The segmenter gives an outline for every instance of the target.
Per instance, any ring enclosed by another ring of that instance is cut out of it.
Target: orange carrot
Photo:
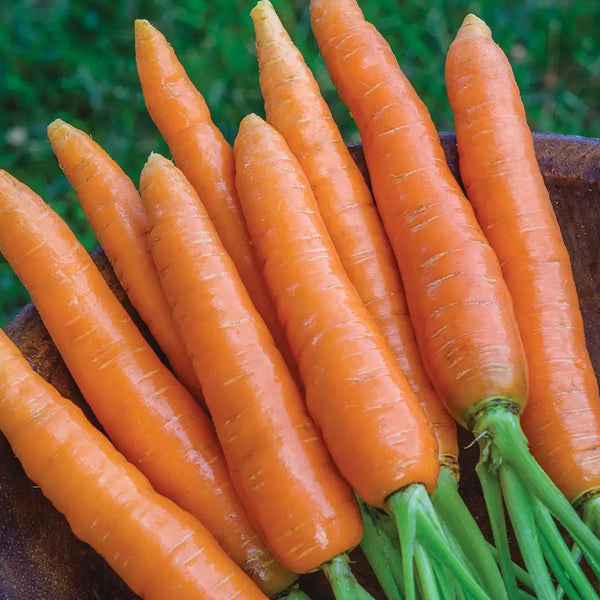
[[[235,188],[233,155],[231,148],[211,119],[205,100],[190,80],[165,37],[146,20],[136,20],[135,27],[137,67],[147,109],[168,144],[177,166],[181,169],[195,189],[208,212],[227,252],[231,257],[252,300],[268,327],[293,374],[297,377],[297,368],[294,362],[282,328],[279,322],[252,247]]]
[[[111,439],[120,451],[144,473],[158,492],[170,498],[201,521],[230,555],[270,594],[287,586],[294,576],[273,560],[251,525],[234,489],[214,430],[204,411],[152,351],[66,224],[31,190],[4,171],[0,171],[0,250],[28,290],[47,328],[83,395]]]
[[[339,469],[364,501],[379,507],[388,506],[397,511],[406,552],[403,556],[408,599],[414,597],[413,558],[415,532],[419,530],[419,542],[440,558],[474,597],[487,597],[467,570],[448,549],[447,541],[427,496],[427,490],[434,491],[439,471],[437,443],[426,417],[388,345],[344,271],[319,212],[308,182],[298,162],[279,133],[254,114],[243,119],[234,147],[237,187],[247,224],[258,255],[264,265],[264,273],[306,386],[306,403]]]
[[[454,471],[458,468],[458,452],[455,423],[435,393],[423,367],[410,318],[400,277],[391,248],[364,177],[348,151],[313,76],[279,20],[269,0],[261,0],[251,13],[256,34],[261,89],[264,98],[267,120],[284,138],[300,164],[310,184],[326,227],[347,274],[386,339],[425,412],[437,437],[441,462]]]
[[[75,535],[93,547],[135,592],[148,600],[176,599],[181,600],[228,600],[232,598],[259,600],[265,597],[224,552],[206,529],[194,518],[169,500],[156,493],[146,478],[117,451],[102,434],[91,425],[77,406],[60,396],[54,388],[35,373],[8,337],[0,329],[0,429],[7,438],[29,477],[41,487],[43,493],[67,519]]]
[[[457,538],[463,538],[464,545],[475,550],[473,554],[478,571],[487,575],[487,588],[498,591],[498,598],[505,598],[501,576],[487,543],[458,493],[458,446],[455,422],[435,392],[424,368],[407,308],[404,290],[392,250],[365,180],[350,154],[313,76],[279,20],[269,0],[261,0],[251,13],[256,34],[261,89],[265,102],[267,121],[281,133],[299,162],[310,184],[326,227],[348,276],[393,351],[397,361],[421,404],[437,438],[441,468],[436,491],[433,500],[440,515],[447,515]],[[370,563],[377,566],[378,556],[373,553],[373,547],[366,539],[362,547]],[[366,508],[363,512],[368,518],[369,512]]]
[[[226,252],[210,219],[193,188],[178,169],[168,160],[154,153],[143,169],[140,184],[143,202],[149,216],[151,249],[180,333],[191,355],[234,483],[251,517],[277,558],[294,572],[310,572],[358,544],[362,536],[360,513],[352,491],[338,474],[315,426],[308,415],[301,396],[264,323],[255,309],[231,259]]]
[[[462,178],[478,219],[501,262],[503,274],[511,294],[528,361],[530,385],[528,405],[521,422],[534,456],[569,500],[576,503],[582,500],[600,535],[599,491],[600,487],[600,401],[596,377],[587,351],[580,309],[568,254],[537,162],[524,108],[509,62],[500,48],[495,44],[485,23],[473,15],[468,15],[447,55],[446,78],[449,97],[454,114]]]
[[[61,168],[74,189],[83,210],[113,267],[118,278],[129,298],[161,348],[165,353],[177,377],[195,397],[201,398],[201,391],[190,360],[178,335],[152,259],[146,237],[147,227],[146,218],[137,189],[132,182],[106,152],[85,133],[57,118],[48,128],[48,136]]]
[[[311,0],[311,19],[315,36],[337,89],[353,115],[360,132],[377,205],[398,262],[421,353],[433,383],[452,414],[475,433],[481,448],[479,469],[510,597],[518,595],[507,542],[501,491],[538,596],[551,598],[555,593],[539,538],[553,546],[552,562],[555,574],[563,579],[567,571],[585,587],[585,580],[568,552],[563,552],[562,539],[552,520],[551,513],[561,521],[600,570],[600,545],[529,453],[518,421],[527,396],[527,367],[512,304],[497,257],[481,231],[472,208],[448,169],[435,127],[426,108],[402,72],[387,43],[363,15],[355,0]]]

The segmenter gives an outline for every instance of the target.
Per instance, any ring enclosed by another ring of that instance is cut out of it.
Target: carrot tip
[[[465,18],[457,34],[456,39],[475,38],[490,38],[492,37],[490,29],[485,22],[474,14],[470,13]]]
[[[250,14],[253,20],[255,16],[264,16],[268,12],[274,12],[274,8],[272,4],[269,0],[259,0],[255,6],[251,11]]]
[[[58,118],[53,121],[47,126],[47,135],[51,141],[65,138],[71,130],[71,126],[60,118]]]
[[[148,36],[152,34],[155,30],[153,26],[148,20],[144,19],[136,19],[134,22],[134,27],[135,37],[138,38],[145,34]]]

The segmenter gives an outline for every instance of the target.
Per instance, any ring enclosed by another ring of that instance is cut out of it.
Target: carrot
[[[455,423],[435,393],[423,367],[410,320],[400,277],[393,254],[366,182],[350,154],[323,98],[316,81],[279,20],[269,0],[261,0],[251,13],[256,34],[261,90],[264,97],[267,121],[283,136],[307,176],[325,224],[345,271],[392,349],[396,358],[429,419],[437,438],[441,463],[456,471],[458,451]]]
[[[92,426],[78,407],[64,398],[48,383],[35,373],[10,339],[0,329],[0,427],[28,475],[41,489],[44,494],[67,519],[75,535],[98,551],[134,592],[149,600],[228,600],[233,597],[258,600],[265,597],[225,553],[206,529],[193,517],[169,500],[156,493],[146,478],[118,452],[102,434]]]
[[[436,507],[441,514],[451,505],[454,511],[462,509],[461,527],[456,527],[455,535],[471,534],[463,543],[479,550],[473,554],[481,572],[489,575],[488,588],[505,597],[500,573],[479,528],[462,502],[456,484],[458,473],[458,448],[455,422],[435,392],[422,363],[408,311],[404,290],[392,250],[365,180],[350,154],[313,76],[279,20],[269,0],[261,0],[251,13],[256,34],[261,89],[264,96],[267,121],[281,133],[306,174],[325,224],[345,271],[389,345],[431,424],[437,439],[441,470],[435,495]],[[370,550],[379,546],[374,544],[362,548],[376,562]]]
[[[85,133],[57,118],[48,128],[48,137],[61,168],[74,189],[84,212],[111,263],[120,282],[139,314],[166,355],[177,377],[195,397],[201,399],[201,391],[190,360],[178,335],[152,259],[146,237],[147,229],[146,218],[137,189],[132,182],[106,152]]]
[[[497,258],[476,221],[473,210],[448,169],[436,130],[426,108],[404,75],[388,45],[372,24],[366,22],[355,0],[311,0],[312,27],[334,83],[352,113],[361,134],[375,199],[399,266],[421,353],[433,384],[454,417],[475,433],[482,451],[478,471],[483,485],[510,597],[517,594],[508,547],[500,495],[502,491],[519,543],[540,597],[551,597],[555,591],[540,549],[539,536],[552,545],[555,557],[564,549],[550,517],[549,508],[580,543],[592,561],[598,564],[600,545],[529,453],[518,421],[527,396],[527,367],[510,296]],[[577,568],[572,561],[563,567],[572,571]]]
[[[213,427],[203,410],[152,351],[110,289],[84,249],[63,221],[31,190],[4,171],[0,171],[0,250],[28,290],[47,328],[83,395],[111,439],[120,451],[145,474],[158,492],[170,498],[201,521],[230,555],[270,594],[286,588],[293,578],[268,552],[252,526],[234,489]]]
[[[210,216],[227,252],[231,257],[252,300],[268,327],[293,374],[297,377],[297,371],[283,330],[279,322],[252,247],[235,188],[233,155],[231,148],[211,119],[209,110],[203,97],[190,80],[165,37],[146,20],[135,20],[136,55],[137,67],[147,109],[168,145],[176,163],[194,187]]]
[[[362,536],[360,513],[352,491],[337,472],[317,430],[307,413],[301,396],[266,326],[257,312],[207,213],[190,183],[172,163],[153,153],[142,171],[140,189],[149,220],[152,252],[179,331],[193,360],[234,483],[250,516],[276,557],[291,570],[302,573],[313,571],[358,544]]]
[[[489,28],[474,15],[468,15],[449,51],[446,66],[447,89],[455,119],[462,179],[480,224],[500,260],[504,276],[511,294],[528,361],[530,388],[527,408],[522,419],[523,429],[530,443],[532,453],[554,482],[571,502],[582,506],[596,533],[600,535],[600,402],[598,385],[586,346],[582,319],[568,254],[536,160],[531,133],[527,125],[525,111],[508,59],[493,40]]]
[[[306,386],[306,401],[309,412],[320,430],[338,468],[364,501],[379,507],[396,506],[404,525],[401,539],[408,539],[404,556],[407,597],[414,597],[412,558],[415,545],[414,532],[419,529],[418,548],[423,544],[450,568],[475,597],[487,597],[469,573],[449,550],[445,536],[434,524],[437,520],[426,491],[434,491],[439,471],[437,442],[424,413],[390,349],[345,272],[328,235],[306,177],[280,134],[256,115],[249,115],[242,121],[234,147],[236,162],[236,184],[253,243],[264,266],[264,273]]]

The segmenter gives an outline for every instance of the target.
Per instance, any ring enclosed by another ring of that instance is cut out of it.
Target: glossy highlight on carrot
[[[175,162],[193,186],[207,210],[228,253],[234,262],[252,300],[268,327],[293,374],[297,378],[297,370],[254,253],[235,189],[234,162],[232,149],[211,119],[208,107],[202,95],[194,86],[165,37],[147,21],[138,19],[135,23],[135,41],[137,67],[147,109],[168,145]]]
[[[301,573],[312,571],[358,544],[362,536],[360,512],[352,491],[336,470],[315,425],[308,415],[299,391],[267,328],[254,306],[207,213],[192,186],[172,163],[159,155],[153,153],[142,171],[140,189],[149,220],[152,252],[179,330],[193,360],[234,483],[250,516],[276,557],[291,570]]]
[[[110,289],[85,250],[59,216],[26,186],[4,171],[0,171],[0,250],[28,290],[47,328],[80,390],[115,446],[146,475],[155,489],[198,518],[233,558],[270,594],[288,586],[293,575],[274,560],[253,528],[235,491],[213,427],[203,410],[153,352]]]
[[[49,384],[36,374],[8,337],[0,329],[0,428],[28,475],[41,489],[44,494],[66,518],[75,535],[98,551],[132,590],[148,600],[228,600],[233,597],[246,600],[258,600],[266,598],[225,553],[210,534],[196,519],[169,500],[155,492],[146,478],[118,452],[102,434],[92,426],[78,407],[64,398]]]
[[[82,208],[127,295],[168,359],[177,377],[196,398],[201,398],[201,391],[190,360],[178,335],[152,259],[147,239],[147,220],[137,188],[112,158],[86,133],[61,120],[57,119],[48,126],[48,137],[63,172],[73,187]]]
[[[269,0],[261,0],[251,13],[256,34],[261,90],[265,101],[266,119],[284,138],[300,164],[310,184],[326,227],[347,274],[393,351],[395,356],[431,423],[438,441],[440,461],[454,471],[458,466],[458,451],[455,423],[437,396],[425,371],[416,342],[399,273],[391,248],[364,177],[349,152],[312,74],[281,23]]]
[[[530,388],[527,408],[521,420],[533,455],[569,500],[575,502],[584,495],[600,491],[600,401],[598,385],[586,346],[581,314],[569,258],[536,158],[524,108],[510,64],[500,47],[496,45],[486,24],[474,15],[468,15],[450,48],[446,63],[446,83],[455,121],[462,179],[480,224],[501,262],[504,278],[511,294],[528,361]]]

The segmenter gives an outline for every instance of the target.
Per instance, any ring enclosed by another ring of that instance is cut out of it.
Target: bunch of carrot
[[[26,286],[68,368],[110,440],[94,429],[78,410],[36,375],[9,340],[0,333],[0,425],[28,474],[69,521],[75,534],[92,545],[139,595],[156,599],[305,597],[295,583],[298,574],[322,569],[338,600],[372,599],[352,575],[346,553],[360,543],[388,599],[513,598],[598,598],[597,592],[579,565],[580,557],[600,576],[600,400],[585,341],[569,260],[535,158],[530,134],[509,63],[482,21],[469,14],[449,51],[446,72],[466,196],[450,173],[429,114],[378,31],[363,16],[355,0],[311,0],[312,28],[332,79],[359,127],[372,185],[372,193],[349,153],[313,77],[268,0],[261,0],[252,12],[266,117],[246,116],[232,149],[212,121],[208,107],[164,37],[148,21],[135,21],[136,63],[148,111],[168,144],[176,165],[153,153],[141,173],[140,192],[105,151],[85,133],[58,119],[47,128],[52,148],[123,287],[170,363],[171,373],[145,341],[64,222],[32,190],[0,170],[0,250]],[[455,421],[473,431],[481,449],[480,476],[496,547],[489,545],[458,494],[458,450]],[[520,547],[525,569],[511,562],[505,508]],[[556,524],[565,527],[577,546],[569,550]]]

